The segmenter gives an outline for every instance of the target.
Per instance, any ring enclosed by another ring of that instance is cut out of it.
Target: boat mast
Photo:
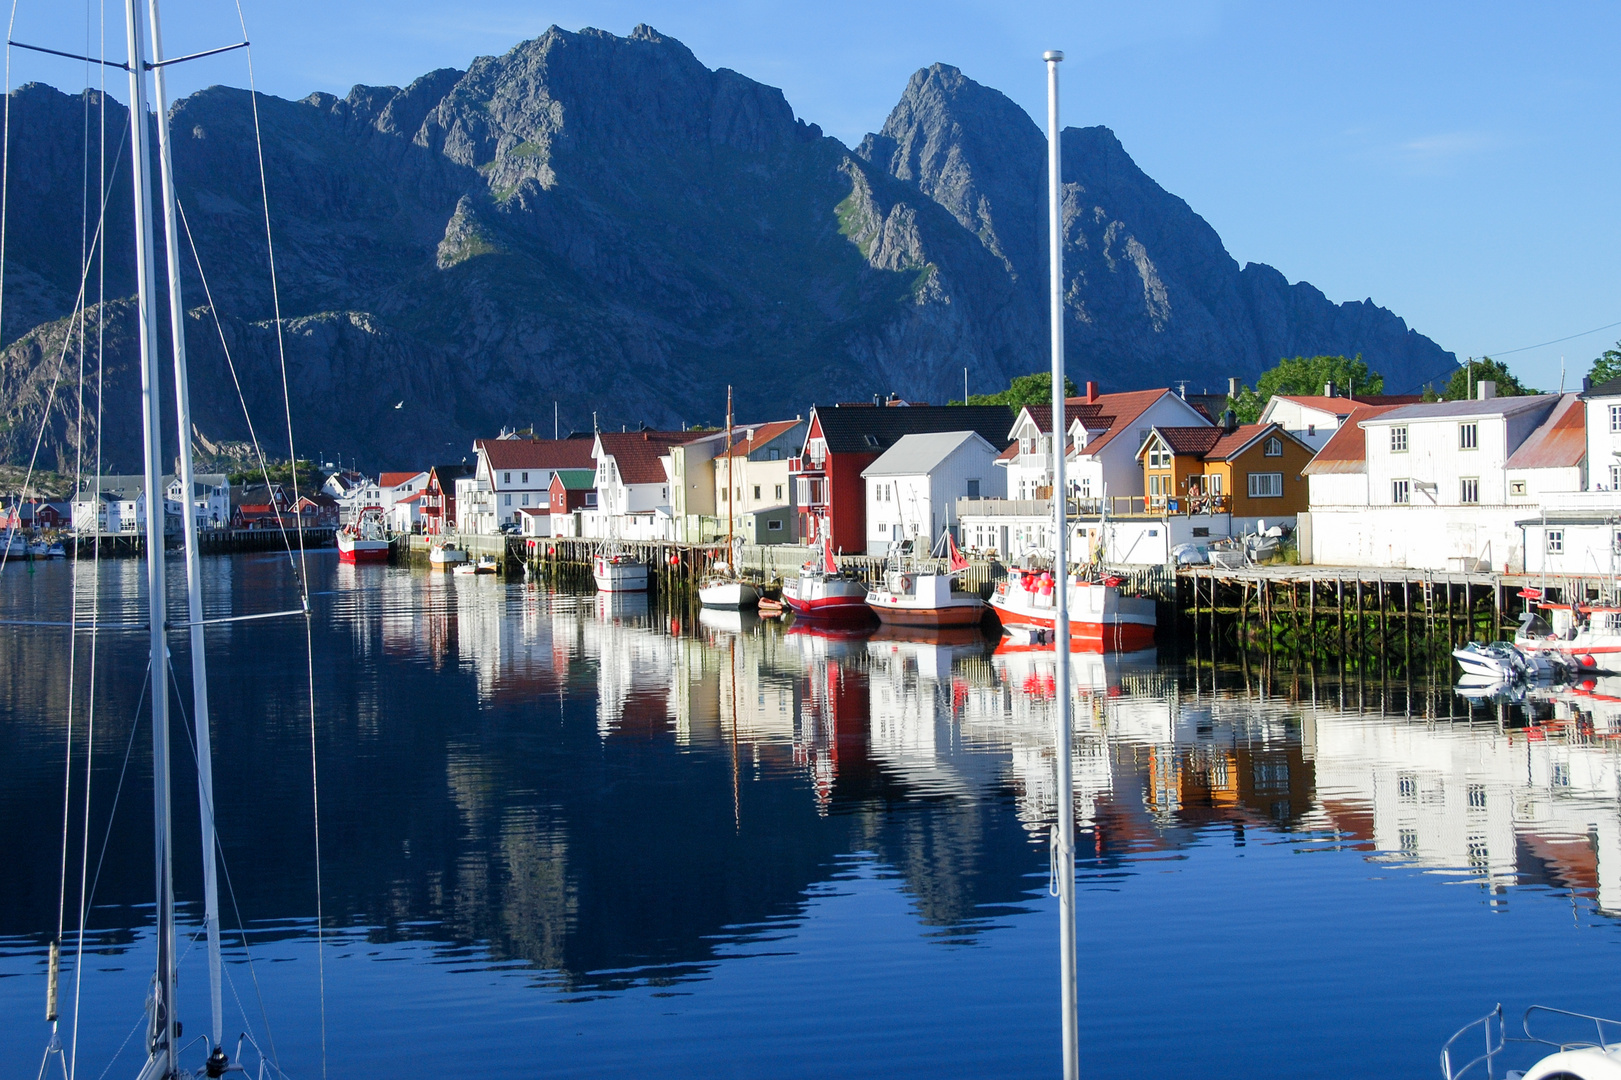
[[[1065,472],[1065,380],[1062,279],[1061,134],[1058,105],[1058,65],[1065,57],[1059,50],[1044,53],[1048,76],[1048,183],[1051,339],[1053,502],[1055,514],[1055,563],[1057,579],[1055,620],[1056,698],[1057,827],[1051,850],[1060,909],[1061,987],[1064,1080],[1077,1080],[1079,1073],[1076,952],[1075,867],[1070,680],[1070,625],[1068,607],[1069,571],[1067,557],[1067,496]]]
[[[217,881],[215,812],[212,771],[209,702],[201,591],[188,378],[176,202],[158,0],[149,0],[149,18],[154,66],[153,79],[164,217],[170,318],[177,413],[178,476],[183,492],[181,501],[184,532],[195,735],[211,1015],[211,1044],[210,1075],[216,1075],[214,1067],[224,1065],[221,954]]]
[[[731,565],[734,555],[734,523],[733,514],[735,493],[738,489],[734,483],[734,463],[732,455],[733,437],[733,396],[732,387],[728,385],[726,458],[727,464],[727,482],[728,488],[726,495],[728,531],[727,536],[727,563],[731,578],[737,578],[736,568]]]
[[[170,1077],[175,1071],[175,1030],[174,1005],[176,981],[169,742],[169,707],[166,635],[164,545],[165,507],[160,468],[162,453],[157,335],[153,289],[155,277],[148,116],[139,6],[135,0],[126,0],[127,45],[129,65],[133,204],[135,225],[145,490],[145,551],[149,621],[150,680],[152,717],[157,954],[149,1017],[148,1059],[142,1078]]]

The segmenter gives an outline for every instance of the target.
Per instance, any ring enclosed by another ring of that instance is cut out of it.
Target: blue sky
[[[1065,49],[1063,122],[1110,126],[1144,170],[1208,219],[1238,261],[1270,262],[1292,280],[1309,280],[1334,300],[1373,298],[1458,355],[1502,354],[1531,383],[1553,389],[1564,357],[1574,386],[1597,354],[1621,337],[1621,326],[1536,349],[1538,344],[1621,321],[1621,70],[1613,47],[1621,37],[1621,4],[1284,3],[1165,0],[1150,4],[984,0],[794,4],[642,0],[446,4],[414,0],[244,0],[259,89],[293,98],[317,89],[342,94],[355,82],[403,85],[422,72],[505,50],[553,24],[627,32],[640,21],[683,41],[710,67],[724,66],[783,89],[797,113],[850,145],[881,125],[913,70],[937,61],[953,64],[1041,116],[1044,108],[1043,48]],[[236,40],[236,8],[218,0],[166,0],[164,12],[170,54]],[[22,0],[15,39],[67,49],[84,46],[87,22],[81,8]],[[191,64],[171,77],[177,93],[215,82],[246,84],[241,53]],[[84,81],[80,65],[12,52],[12,84],[37,78],[71,90]],[[120,52],[121,30],[114,23],[109,52]]]

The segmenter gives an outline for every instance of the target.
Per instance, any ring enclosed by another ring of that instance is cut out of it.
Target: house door
[[[1000,529],[1000,541],[998,549],[1000,558],[1004,559],[1008,558],[1009,552],[1009,527],[1004,525]]]

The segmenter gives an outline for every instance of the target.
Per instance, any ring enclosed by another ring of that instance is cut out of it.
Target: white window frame
[[[1547,554],[1563,554],[1565,549],[1564,540],[1566,530],[1562,529],[1546,529],[1545,534],[1545,546]]]
[[[1479,492],[1479,478],[1466,477],[1459,480],[1459,502],[1463,505],[1478,505],[1480,501]]]
[[[1392,482],[1391,501],[1395,505],[1408,505],[1411,501],[1411,481],[1407,479],[1395,479]]]
[[[1390,453],[1406,453],[1408,449],[1408,427],[1404,425],[1390,427]]]
[[[1459,423],[1459,450],[1473,450],[1478,449],[1478,422]]]
[[[1509,481],[1509,493],[1511,497],[1525,497],[1527,493],[1527,481],[1520,479]]]
[[[1609,467],[1610,479],[1610,486],[1612,491],[1621,490],[1621,464],[1613,464]]]
[[[1269,457],[1281,457],[1283,453],[1282,443],[1280,439],[1275,436],[1268,439],[1265,445],[1264,452],[1264,456]]]
[[[1250,498],[1283,498],[1283,475],[1280,471],[1276,473],[1247,473],[1248,494]]]
[[[1610,425],[1609,429],[1611,433],[1621,433],[1621,405],[1613,405],[1609,406]]]

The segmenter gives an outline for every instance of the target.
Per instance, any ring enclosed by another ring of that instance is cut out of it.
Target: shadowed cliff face
[[[174,105],[171,123],[178,190],[191,234],[181,238],[192,363],[197,430],[213,442],[249,437],[227,364],[227,348],[268,451],[287,452],[280,405],[283,354],[299,451],[405,462],[444,457],[501,425],[541,419],[559,401],[564,428],[646,421],[661,426],[716,418],[730,382],[746,415],[793,415],[815,401],[859,399],[884,390],[935,402],[959,392],[964,365],[982,388],[1045,365],[1044,146],[1040,131],[1010,100],[944,66],[917,73],[885,127],[853,153],[794,116],[781,92],[724,69],[708,70],[681,44],[640,26],[629,36],[554,30],[503,55],[424,75],[407,88],[356,86],[347,97],[258,98],[283,324],[277,335],[250,100],[245,91],[215,86]],[[1065,152],[1066,261],[1071,373],[1127,389],[1184,376],[1204,386],[1254,374],[1284,354],[1361,351],[1395,386],[1442,368],[1450,356],[1374,304],[1338,305],[1260,265],[1238,269],[1206,222],[1140,172],[1106,128],[1068,131]],[[0,357],[0,459],[26,460],[49,402],[42,464],[68,463],[78,426],[78,346],[65,321],[79,288],[86,115],[93,204],[101,102],[30,84],[13,94],[11,219]],[[125,110],[107,103],[105,169],[110,196],[104,293],[92,272],[88,292],[114,306],[134,292]],[[132,318],[108,307],[104,455],[133,461],[138,451]],[[193,241],[222,325],[217,329],[189,245]]]

